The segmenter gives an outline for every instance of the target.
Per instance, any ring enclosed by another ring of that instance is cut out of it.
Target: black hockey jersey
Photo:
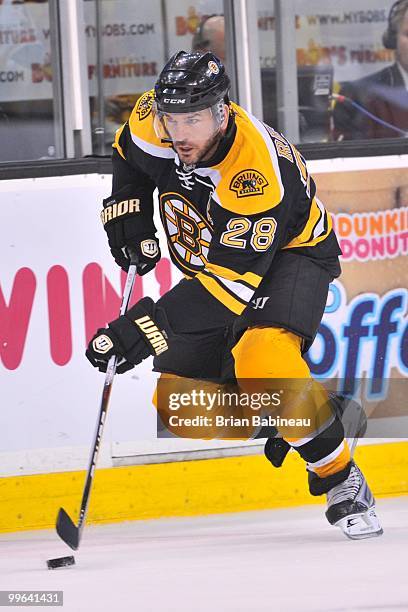
[[[331,218],[316,195],[316,187],[307,170],[304,158],[283,136],[235,104],[231,103],[231,115],[226,134],[212,159],[192,167],[185,167],[171,146],[162,142],[154,131],[152,107],[153,95],[152,89],[138,100],[128,121],[117,132],[114,144],[113,162],[114,166],[113,195],[128,184],[135,198],[139,198],[141,211],[141,233],[153,229],[153,190],[158,187],[161,219],[166,233],[171,259],[184,274],[195,279],[210,294],[236,315],[240,315],[251,301],[255,291],[265,276],[277,251],[283,249],[298,249],[299,254],[308,254],[325,265],[325,260],[338,256],[340,252],[332,227]]]

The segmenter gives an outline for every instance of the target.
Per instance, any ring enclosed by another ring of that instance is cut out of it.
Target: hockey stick
[[[98,419],[92,447],[86,479],[81,502],[78,525],[76,526],[65,510],[61,507],[58,513],[56,524],[56,530],[61,539],[74,550],[78,549],[85,522],[98,454],[102,437],[105,420],[109,402],[113,381],[116,372],[117,362],[117,356],[112,356],[108,361]],[[120,315],[124,315],[127,310],[135,280],[137,269],[134,257],[132,257],[128,272],[120,309]]]

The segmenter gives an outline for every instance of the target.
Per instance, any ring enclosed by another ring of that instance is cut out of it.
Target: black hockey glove
[[[143,213],[143,204],[142,199],[131,195],[131,189],[127,186],[102,202],[104,207],[101,213],[101,219],[108,236],[108,240],[111,252],[116,262],[123,270],[127,271],[130,263],[129,246],[137,253],[137,271],[139,275],[144,275],[155,267],[161,256],[158,239],[155,235],[155,228],[149,212]]]
[[[99,329],[88,345],[86,356],[93,366],[99,369],[99,371],[106,372],[108,361],[113,354],[119,357],[116,372],[120,374],[129,370],[151,355],[155,356],[160,354],[168,349],[168,340],[172,333],[164,310],[156,306],[151,298],[146,297],[141,300],[126,313],[110,323],[108,327]]]

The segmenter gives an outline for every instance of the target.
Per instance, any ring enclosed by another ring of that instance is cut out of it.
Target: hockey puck
[[[48,569],[55,569],[63,567],[71,566],[75,565],[75,560],[74,556],[68,556],[64,557],[47,560],[47,565]]]

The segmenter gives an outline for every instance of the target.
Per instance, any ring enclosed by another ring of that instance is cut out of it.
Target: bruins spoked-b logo
[[[259,171],[252,169],[245,169],[236,174],[231,181],[230,185],[230,189],[235,192],[238,198],[255,195],[262,195],[266,186],[269,184],[265,177]]]
[[[137,101],[135,109],[138,116],[139,120],[143,120],[151,113],[154,97],[154,90],[152,89],[142,95]]]
[[[218,66],[217,63],[211,60],[211,61],[208,62],[208,67],[211,73],[212,72],[214,74],[218,74],[220,71]]]
[[[165,193],[160,197],[160,213],[167,237],[169,249],[172,256],[188,275],[198,273],[206,266],[212,235],[212,229],[205,217],[188,200],[178,193]]]
[[[109,350],[113,348],[113,343],[109,336],[102,334],[93,340],[93,349],[97,352],[101,354],[106,354]]]

